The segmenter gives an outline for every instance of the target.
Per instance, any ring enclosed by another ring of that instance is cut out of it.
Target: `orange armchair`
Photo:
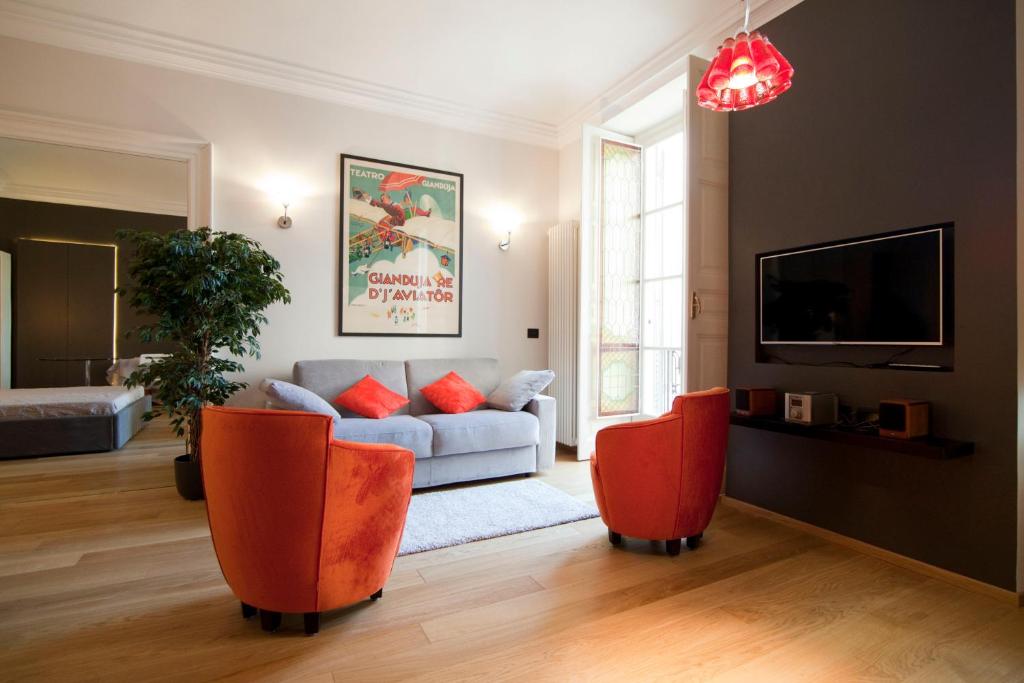
[[[729,396],[727,389],[717,388],[676,397],[671,411],[656,419],[615,425],[600,430],[596,437],[596,450],[591,459],[591,473],[596,500],[602,518],[609,530],[609,540],[614,546],[621,543],[622,535],[651,540],[665,540],[668,554],[678,555],[684,536],[689,548],[696,548],[713,514],[721,490],[728,430]]]
[[[202,469],[211,535],[223,575],[235,595],[241,600],[243,617],[250,618],[258,609],[264,630],[273,631],[280,627],[282,613],[304,613],[306,634],[318,633],[321,613],[361,599],[379,599],[397,553],[411,496],[414,456],[411,451],[392,445],[342,442],[333,439],[333,424],[330,416],[300,412],[212,407],[203,409],[201,424]]]

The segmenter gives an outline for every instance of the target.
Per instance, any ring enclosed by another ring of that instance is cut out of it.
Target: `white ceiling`
[[[688,41],[690,50],[713,34],[736,27],[743,10],[739,0],[421,0],[414,2],[353,0],[0,0],[0,33],[194,71],[197,59],[211,65],[208,74],[242,81],[239,71],[259,73],[258,83],[320,97],[325,89],[348,95],[328,98],[358,105],[372,98],[383,111],[390,106],[402,116],[416,110],[519,129],[536,137],[552,136],[638,70],[649,69],[658,57]],[[773,0],[754,0],[754,5],[771,4]]]

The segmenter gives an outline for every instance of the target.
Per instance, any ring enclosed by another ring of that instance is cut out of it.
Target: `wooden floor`
[[[0,462],[0,680],[124,681],[212,679],[342,681],[432,680],[655,680],[784,681],[913,680],[1024,681],[1024,611],[826,542],[791,528],[720,505],[701,549],[672,558],[648,542],[628,540],[622,548],[611,548],[599,519],[399,558],[382,600],[326,614],[320,636],[305,638],[295,617],[286,617],[284,630],[270,636],[240,617],[238,603],[223,583],[209,538],[202,504],[179,500],[171,483],[171,458],[182,450],[161,424],[153,424],[118,453]],[[562,457],[544,480],[582,498],[591,497],[587,464]]]

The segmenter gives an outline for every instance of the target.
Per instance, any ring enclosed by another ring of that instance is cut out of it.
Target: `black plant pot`
[[[178,493],[186,500],[202,500],[204,496],[204,489],[199,462],[190,460],[186,453],[176,457],[174,461],[175,481]]]

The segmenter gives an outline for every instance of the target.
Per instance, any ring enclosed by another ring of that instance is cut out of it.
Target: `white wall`
[[[5,138],[0,138],[0,197],[182,216],[187,214],[187,168],[185,162],[97,150]]]
[[[392,359],[419,357],[490,356],[500,359],[503,373],[546,366],[546,229],[558,216],[558,153],[553,150],[491,138],[209,78],[13,40],[0,37],[0,107],[205,140],[214,148],[214,212],[216,227],[244,232],[258,240],[280,260],[294,302],[268,310],[270,324],[262,336],[264,359],[246,361],[248,382],[267,376],[289,377],[292,363],[297,359],[350,357]],[[339,154],[343,152],[465,173],[463,338],[349,338],[337,336]],[[258,187],[270,174],[291,174],[309,191],[289,209],[295,227],[285,232],[274,225],[280,212]],[[524,223],[513,236],[511,251],[502,253],[487,219],[488,208],[505,203],[522,214]],[[526,327],[541,327],[540,340],[526,340]],[[252,389],[239,402],[256,400]]]
[[[559,221],[580,220],[581,215],[582,165],[581,139],[577,139],[560,148],[558,153],[559,173],[559,198],[558,213]]]

